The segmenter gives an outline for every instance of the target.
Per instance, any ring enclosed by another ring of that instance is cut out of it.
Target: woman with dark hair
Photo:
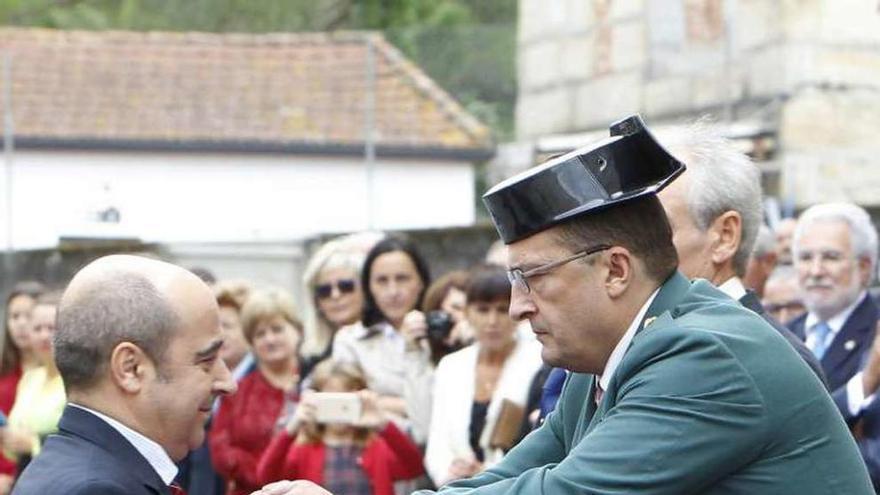
[[[475,331],[476,343],[442,358],[434,374],[433,405],[425,461],[426,470],[438,486],[453,480],[471,476],[498,461],[518,439],[515,434],[520,431],[522,416],[514,413],[525,406],[532,378],[541,366],[540,346],[536,342],[518,338],[517,325],[508,314],[511,287],[505,270],[497,266],[481,266],[473,269],[466,293],[465,316]]]
[[[431,319],[433,311],[435,321],[441,322],[448,331],[444,334],[429,335],[428,341],[430,346],[432,363],[436,365],[442,357],[469,344],[473,343],[473,331],[465,316],[466,294],[470,273],[465,270],[454,270],[443,275],[433,282],[426,291],[423,306],[423,310],[427,318]]]
[[[15,401],[18,385],[24,370],[38,366],[38,360],[30,345],[31,315],[37,299],[44,291],[43,285],[34,281],[24,281],[15,285],[6,300],[6,311],[5,328],[0,341],[0,410],[5,415],[9,415]],[[0,494],[8,493],[16,468],[16,463],[4,457],[0,457]]]
[[[368,387],[380,395],[379,406],[409,432],[417,443],[422,443],[426,435],[427,421],[420,419],[419,404],[425,401],[424,390],[430,389],[429,354],[421,342],[427,331],[424,315],[419,311],[430,277],[427,264],[412,242],[400,237],[388,237],[375,245],[367,255],[362,271],[361,284],[364,289],[364,308],[361,322],[340,329],[334,339],[332,355],[334,360],[358,365],[364,372]]]
[[[4,453],[8,458],[17,460],[19,473],[29,461],[39,453],[42,443],[48,435],[55,432],[66,403],[66,394],[61,376],[55,363],[53,339],[55,331],[56,315],[62,292],[41,293],[33,306],[29,324],[30,346],[40,364],[24,371],[18,386],[15,402],[8,416],[8,424],[1,429],[0,438]]]

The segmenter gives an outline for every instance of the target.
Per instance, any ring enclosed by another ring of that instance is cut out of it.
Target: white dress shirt
[[[729,279],[717,287],[721,291],[733,299],[738,301],[745,296],[747,292],[740,278],[735,276]]]
[[[89,408],[76,404],[70,403],[69,405],[82,409],[94,415],[105,422],[116,430],[143,456],[166,485],[171,485],[178,472],[178,468],[166,452],[159,444],[110,417]]]
[[[630,324],[629,328],[620,339],[610,355],[602,374],[599,378],[599,386],[603,391],[607,389],[609,383],[626,352],[635,334],[639,328],[640,323],[654,299],[659,291],[658,287],[649,297]]]

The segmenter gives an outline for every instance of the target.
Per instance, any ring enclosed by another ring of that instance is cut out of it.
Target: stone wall
[[[772,127],[779,137],[773,167],[781,172],[779,193],[800,206],[831,199],[853,199],[870,206],[880,206],[880,195],[874,194],[880,173],[873,171],[880,145],[873,137],[880,133],[880,18],[877,3],[855,0],[520,0],[517,125],[518,147],[506,149],[520,157],[524,145],[549,135],[595,131],[628,114],[641,113],[651,125],[679,122],[708,113],[724,123],[755,122]],[[506,176],[519,167],[508,165],[506,171],[498,165],[489,175]]]

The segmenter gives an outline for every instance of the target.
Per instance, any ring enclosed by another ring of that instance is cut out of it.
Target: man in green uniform
[[[499,494],[789,494],[866,495],[873,492],[858,450],[827,392],[787,342],[761,318],[704,281],[690,282],[679,273],[670,228],[656,194],[685,168],[657,144],[637,116],[611,126],[612,138],[556,159],[497,185],[483,197],[507,248],[512,287],[510,314],[517,319],[528,319],[543,348],[542,357],[548,364],[571,371],[554,414],[495,466],[475,477],[450,483],[439,490],[442,495]],[[263,493],[325,493],[300,482],[283,482]]]

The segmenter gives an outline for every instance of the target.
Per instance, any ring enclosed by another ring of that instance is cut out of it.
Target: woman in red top
[[[280,417],[285,416],[285,410],[298,401],[299,369],[298,349],[302,338],[300,321],[296,315],[291,295],[281,290],[255,292],[251,295],[242,308],[241,317],[245,338],[253,348],[257,369],[239,382],[237,393],[223,398],[209,434],[209,445],[212,461],[217,471],[227,482],[229,495],[249,494],[262,486],[257,477],[257,464],[260,456],[272,438]]]
[[[35,355],[30,349],[28,338],[31,329],[30,325],[31,313],[37,299],[43,291],[43,286],[37,282],[27,281],[15,285],[6,300],[6,322],[0,346],[0,410],[7,417],[15,401],[17,386],[25,367],[29,368],[38,365]],[[0,494],[9,493],[17,464],[0,455]]]
[[[407,436],[397,429],[378,405],[378,395],[366,389],[366,382],[362,372],[356,366],[327,360],[317,366],[312,376],[314,389],[320,392],[357,392],[361,400],[363,413],[357,424],[318,424],[315,419],[316,395],[306,392],[294,415],[283,430],[275,436],[260,460],[258,474],[261,482],[268,483],[287,478],[309,480],[321,485],[333,493],[349,495],[394,495],[394,481],[416,478],[423,473],[420,450]]]

